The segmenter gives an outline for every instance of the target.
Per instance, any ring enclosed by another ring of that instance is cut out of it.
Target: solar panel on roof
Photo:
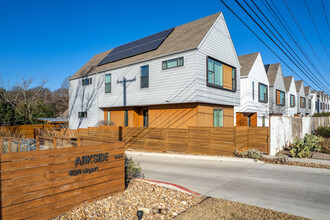
[[[98,64],[98,66],[109,63],[119,60],[137,55],[143,53],[157,49],[168,36],[174,29],[175,28],[171,28],[171,29],[166,30],[152,35],[132,42],[123,45],[115,48]]]

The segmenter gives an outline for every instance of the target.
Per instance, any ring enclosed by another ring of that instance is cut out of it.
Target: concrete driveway
[[[195,159],[191,158],[176,158],[158,155],[151,155],[126,152],[129,157],[132,157],[135,162],[139,162],[146,179],[149,179],[173,183],[177,184],[205,195],[235,201],[305,217],[315,219],[330,219],[330,169],[325,169],[309,168],[267,164],[251,162],[232,161],[228,160],[224,161]]]

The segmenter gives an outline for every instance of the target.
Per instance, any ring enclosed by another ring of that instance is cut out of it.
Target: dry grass
[[[24,133],[21,131],[15,130],[17,129],[13,129],[1,128],[0,126],[0,137],[6,137],[19,138],[24,139],[25,137]]]
[[[234,219],[241,220],[239,219],[250,220],[283,219],[301,220],[305,220],[306,218],[301,217],[288,214],[254,206],[248,205],[242,203],[229,201],[225,200],[212,198],[208,198],[199,204],[189,209],[174,219],[181,220],[189,220],[193,219],[200,220],[198,219],[206,220],[204,219],[211,220],[230,219]]]

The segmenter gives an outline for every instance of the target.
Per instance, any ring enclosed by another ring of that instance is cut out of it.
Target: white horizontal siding
[[[240,67],[235,49],[230,35],[225,22],[223,15],[221,14],[204,39],[199,46],[196,58],[196,81],[196,93],[198,102],[207,103],[213,103],[232,106],[237,106],[240,102],[240,84],[239,80],[240,76]],[[206,86],[206,59],[208,55],[222,62],[232,66],[236,68],[237,77],[237,88],[236,92],[228,91],[210,87]]]

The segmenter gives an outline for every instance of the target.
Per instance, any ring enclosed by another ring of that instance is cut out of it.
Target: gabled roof
[[[241,76],[247,76],[250,72],[252,67],[255,62],[255,61],[260,53],[259,52],[255,52],[257,53],[254,53],[238,56],[239,61],[241,66],[240,73]]]
[[[271,64],[265,65],[265,68],[267,75],[270,85],[271,86],[273,86],[278,72],[278,70],[280,67],[280,63],[274,63],[276,64]]]
[[[288,77],[283,77],[286,90],[287,91],[291,90],[290,89],[291,84],[292,82],[293,76],[286,76]]]
[[[296,90],[299,91],[301,86],[302,86],[303,82],[303,80],[297,80],[299,81],[295,81],[296,86]]]
[[[130,57],[110,63],[104,65],[98,66],[101,60],[109,54],[111,50],[106,51],[102,53],[96,55],[90,60],[69,79],[79,78],[80,77],[115,68],[158,57],[171,54],[178,52],[197,48],[208,32],[216,20],[219,16],[221,12],[217,13],[185,24],[175,27],[174,29],[157,49]]]
[[[310,90],[310,86],[306,86],[305,88],[304,86],[305,94],[308,94]]]

